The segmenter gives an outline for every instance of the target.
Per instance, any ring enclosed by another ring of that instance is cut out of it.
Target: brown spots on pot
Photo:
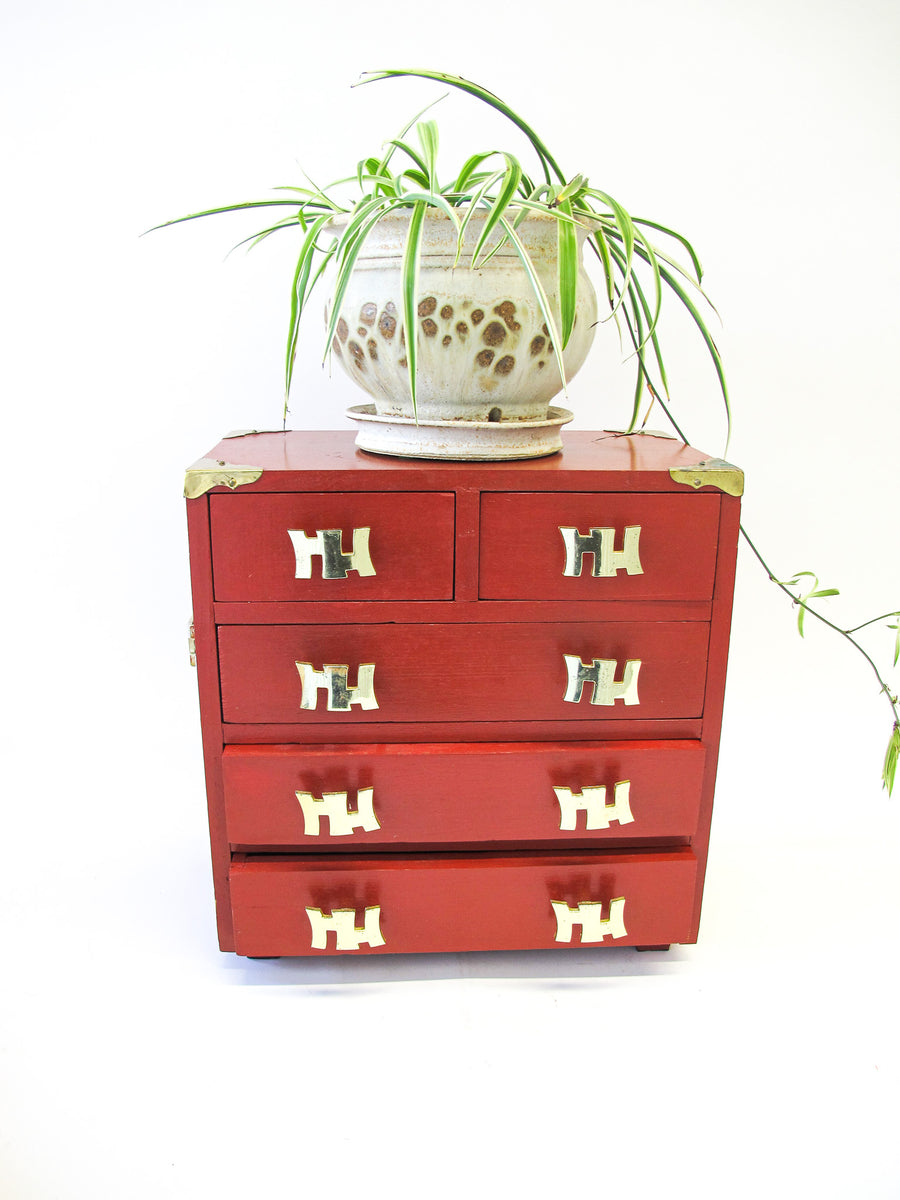
[[[510,332],[517,332],[521,329],[521,325],[515,319],[516,308],[514,303],[509,300],[505,300],[495,307],[493,311],[497,315],[501,317]]]
[[[367,302],[362,305],[360,312],[359,319],[362,324],[368,327],[372,327],[375,323],[377,312],[377,305],[373,302]]]
[[[542,335],[537,335],[532,340],[530,344],[530,352],[533,358],[541,353],[545,345],[546,339]]]
[[[436,336],[438,329],[436,322],[430,318],[427,318],[422,321],[422,329],[426,337],[430,338]]]
[[[357,342],[352,340],[348,342],[347,349],[355,366],[362,371],[366,370],[365,355],[363,349]]]
[[[452,319],[454,315],[454,311],[452,305],[446,304],[441,307],[440,314],[441,318],[448,321]]]
[[[404,356],[398,360],[398,366],[405,368],[408,366],[408,359]]]
[[[334,335],[332,342],[332,348],[335,353],[340,357],[342,357],[342,352],[340,343],[338,339],[337,335]]]
[[[367,343],[367,347],[370,358],[374,361],[378,361],[378,349],[376,339],[370,338]]]
[[[478,366],[485,368],[490,366],[495,356],[493,350],[481,350],[476,356],[475,360]]]
[[[467,337],[469,331],[467,323],[463,321],[459,321],[456,325],[456,331],[461,340]]]
[[[470,318],[473,325],[479,325],[484,318],[484,313],[482,309],[478,308],[471,311]]]
[[[397,324],[396,315],[396,310],[392,304],[388,303],[385,307],[380,316],[378,322],[378,329],[382,337],[388,341],[392,340],[395,336]]]
[[[452,343],[452,337],[449,335],[445,335],[442,340],[442,346],[445,348],[449,347]]]
[[[437,302],[435,297],[431,296],[422,300],[418,306],[418,313],[419,317],[430,317],[435,311],[437,307]]]
[[[357,334],[361,339],[365,339],[367,334],[366,328],[362,326],[357,328]]]
[[[342,316],[340,317],[337,324],[337,335],[341,343],[346,342],[349,332],[349,328],[347,323]]]
[[[484,329],[482,333],[482,341],[489,346],[499,346],[505,339],[507,335],[506,331],[501,323],[497,321],[491,321]]]
[[[515,368],[515,358],[511,355],[505,355],[499,359],[494,368],[495,373],[504,376],[509,374]]]

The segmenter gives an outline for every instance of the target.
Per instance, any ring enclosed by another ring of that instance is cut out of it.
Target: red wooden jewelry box
[[[387,458],[356,449],[353,433],[293,432],[228,437],[187,473],[193,614],[220,947],[248,956],[561,948],[587,944],[657,947],[696,941],[709,836],[732,604],[742,476],[737,469],[669,438],[568,432],[561,454],[523,462],[458,463]]]

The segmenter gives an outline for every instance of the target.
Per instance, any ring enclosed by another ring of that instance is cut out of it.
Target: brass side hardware
[[[196,650],[195,631],[193,616],[189,623],[188,643],[190,664],[193,668],[197,666]]]

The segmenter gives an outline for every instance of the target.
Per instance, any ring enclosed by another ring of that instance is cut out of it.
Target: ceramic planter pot
[[[508,244],[475,269],[469,264],[487,213],[476,213],[468,225],[462,256],[456,267],[456,232],[450,220],[438,210],[429,210],[425,220],[418,284],[417,352],[417,425],[469,422],[502,426],[495,434],[502,439],[512,423],[548,421],[549,403],[562,389],[562,382],[544,316],[514,248]],[[370,414],[412,422],[414,417],[407,373],[406,332],[402,327],[401,266],[410,213],[403,211],[382,218],[369,235],[358,258],[342,304],[332,351],[348,375],[373,398]],[[550,216],[530,213],[518,229],[558,320],[556,272],[557,222]],[[581,368],[592,342],[597,314],[596,295],[589,279],[580,265],[575,327],[563,357],[568,380]],[[499,234],[487,243],[490,248],[500,240]],[[580,246],[587,233],[579,230]]]

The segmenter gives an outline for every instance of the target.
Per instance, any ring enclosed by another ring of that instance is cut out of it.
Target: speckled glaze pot
[[[470,259],[487,214],[478,212],[470,220],[459,265],[455,266],[457,234],[449,218],[438,210],[428,210],[424,226],[418,286],[417,368],[417,409],[419,422],[437,421],[520,422],[546,419],[550,400],[562,390],[562,381],[541,309],[514,248],[508,243],[486,263],[473,270]],[[401,265],[410,214],[406,210],[383,217],[366,239],[344,297],[332,349],[347,374],[374,399],[375,413],[390,417],[414,417],[407,375],[406,333],[402,326]],[[557,222],[553,217],[530,213],[518,229],[557,317]],[[569,381],[584,362],[593,339],[597,310],[595,290],[580,263],[575,326],[562,358]],[[580,250],[587,231],[579,231]],[[487,243],[496,246],[499,235]]]

